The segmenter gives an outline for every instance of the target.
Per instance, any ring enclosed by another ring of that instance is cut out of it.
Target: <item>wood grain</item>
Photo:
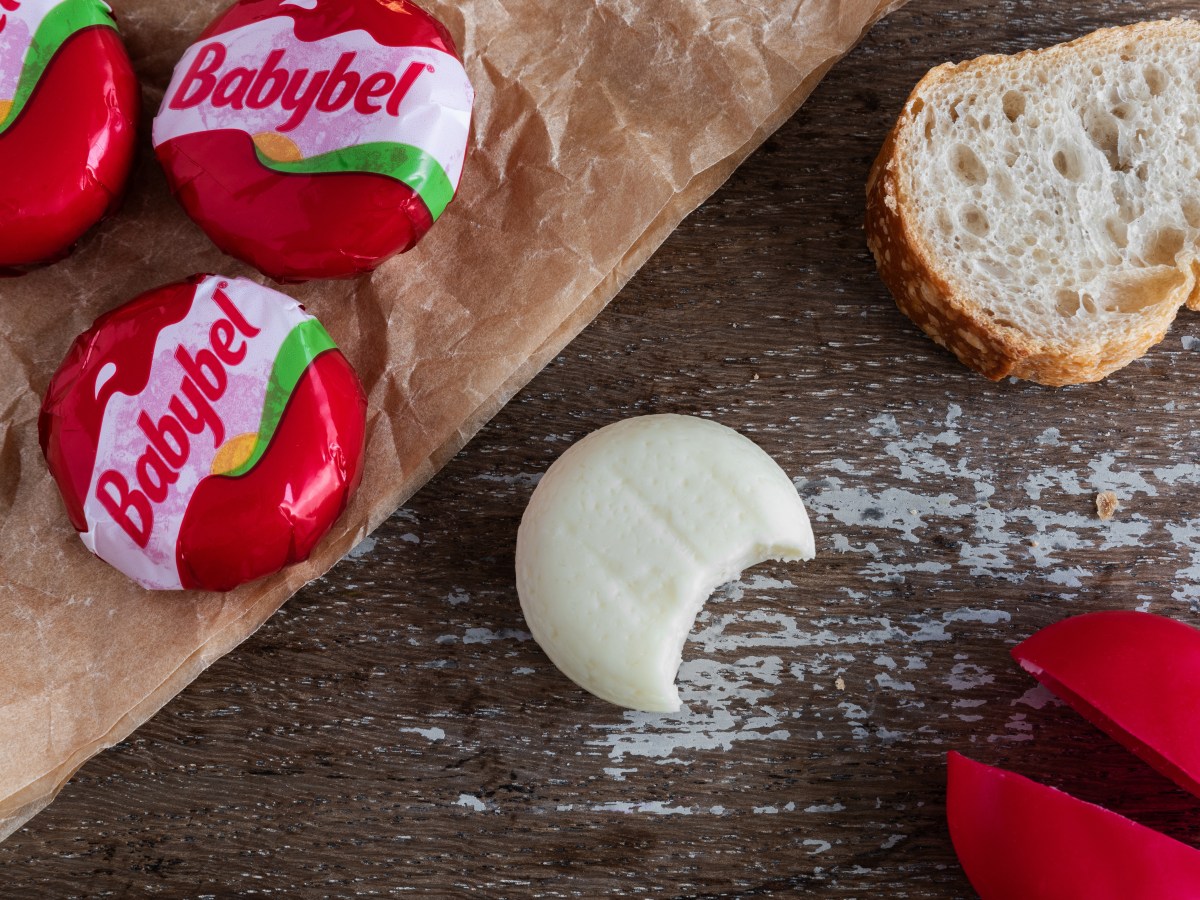
[[[680,229],[594,324],[359,552],[289,602],[252,640],[218,663],[129,740],[87,764],[50,808],[0,847],[2,893],[20,896],[388,895],[405,892],[541,897],[795,895],[935,898],[971,896],[943,826],[944,753],[952,748],[1055,784],[1193,843],[1200,839],[1200,804],[1152,773],[1035,686],[1007,657],[1011,645],[1061,616],[1102,608],[1145,608],[1195,623],[1200,590],[1200,468],[1193,463],[1198,403],[1186,386],[1200,370],[1200,328],[1187,312],[1159,348],[1103,384],[1064,389],[986,381],[965,370],[900,316],[877,277],[861,233],[864,176],[907,92],[927,68],[944,60],[1045,45],[1106,25],[1189,11],[1185,3],[914,2],[879,25],[818,89],[806,106]],[[511,578],[516,525],[539,474],[576,438],[627,415],[669,411],[711,416],[752,436],[793,475],[815,521],[819,558],[808,566],[762,565],[718,593],[698,619],[679,679],[686,711],[673,717],[626,713],[586,696],[555,671],[526,632]],[[1111,523],[1097,519],[1094,494],[1111,488],[1122,502]]]

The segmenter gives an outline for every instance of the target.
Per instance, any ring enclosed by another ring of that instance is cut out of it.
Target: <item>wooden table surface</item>
[[[910,88],[928,67],[944,60],[1050,44],[1102,26],[1188,10],[1188,3],[915,0],[880,24],[714,198],[688,219],[605,312],[416,497],[328,577],[304,589],[254,637],[218,663],[128,740],[87,764],[51,807],[0,847],[2,896],[384,895],[403,892],[558,897],[800,894],[835,897],[970,897],[943,824],[944,755],[951,747],[1068,789],[1184,840],[1200,840],[1200,802],[1173,788],[1036,686],[1008,658],[1011,645],[1060,617],[1101,608],[1143,608],[1195,622],[1200,590],[1200,468],[1193,464],[1199,404],[1188,387],[1200,370],[1200,324],[1187,312],[1161,346],[1103,384],[1063,389],[987,381],[966,371],[899,315],[877,277],[861,233],[865,173]],[[764,564],[718,592],[698,618],[679,678],[685,709],[675,716],[628,713],[583,694],[555,670],[528,635],[512,582],[515,529],[538,476],[575,439],[628,415],[669,411],[711,416],[753,437],[792,474],[815,522],[819,559],[806,565]],[[1094,494],[1111,488],[1123,505],[1110,523],[1095,516]]]

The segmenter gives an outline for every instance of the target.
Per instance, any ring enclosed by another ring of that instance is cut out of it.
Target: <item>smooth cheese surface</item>
[[[600,429],[571,447],[550,467],[533,494],[519,528],[516,555],[517,586],[522,608],[533,636],[557,667],[577,684],[601,698],[626,707],[649,711],[675,711],[681,706],[674,679],[681,662],[683,645],[697,614],[712,591],[747,567],[769,559],[800,560],[814,557],[813,535],[804,506],[787,474],[761,448],[734,430],[709,420],[679,415],[653,415],[628,419]]]

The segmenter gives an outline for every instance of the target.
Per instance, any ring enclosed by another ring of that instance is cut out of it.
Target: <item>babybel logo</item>
[[[200,48],[168,103],[170,110],[186,110],[206,104],[214,108],[250,109],[259,110],[277,106],[287,115],[277,127],[278,132],[291,131],[300,125],[314,108],[319,112],[330,113],[349,107],[359,114],[372,115],[382,112],[393,117],[398,116],[401,102],[423,72],[433,72],[433,65],[413,60],[399,75],[385,70],[362,75],[352,67],[358,54],[354,51],[343,51],[331,68],[314,71],[304,67],[291,70],[285,62],[286,49],[272,49],[260,67],[235,66],[222,71],[228,55],[227,47],[219,41],[211,41]]]
[[[214,449],[224,442],[224,425],[213,404],[223,396],[228,384],[227,368],[239,365],[247,357],[248,341],[260,333],[260,329],[251,325],[225,292],[230,284],[221,280],[210,298],[224,315],[212,322],[208,335],[209,346],[194,351],[177,344],[172,354],[181,374],[179,389],[167,400],[165,412],[156,420],[144,410],[139,412],[136,423],[146,441],[145,448],[134,464],[132,479],[113,467],[102,472],[96,483],[96,496],[101,505],[139,547],[146,548],[153,529],[155,505],[163,501],[190,457],[193,440],[211,431]]]

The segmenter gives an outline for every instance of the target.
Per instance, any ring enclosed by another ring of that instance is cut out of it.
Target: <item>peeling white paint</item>
[[[377,542],[375,536],[367,536],[357,544],[346,554],[345,559],[353,560],[357,560],[369,555],[374,551]]]
[[[882,688],[899,691],[914,692],[916,689],[912,682],[897,680],[887,673],[879,673],[875,675],[875,682]]]
[[[1036,443],[1043,446],[1058,446],[1061,439],[1061,433],[1059,429],[1055,427],[1047,427],[1039,436],[1036,440]]]
[[[509,474],[481,473],[474,476],[474,480],[509,486],[534,487],[539,483],[544,473],[539,472]]]
[[[956,577],[998,577],[1021,582],[1040,575],[1051,586],[1078,588],[1098,573],[1084,565],[1062,565],[1064,551],[1103,551],[1141,545],[1154,523],[1134,510],[1105,523],[1097,517],[1090,496],[1101,490],[1113,490],[1121,497],[1127,510],[1135,509],[1136,496],[1157,497],[1161,487],[1200,482],[1200,467],[1183,463],[1144,474],[1126,465],[1121,452],[1109,451],[1081,461],[1078,469],[1050,466],[1024,475],[1024,493],[1034,504],[1002,509],[992,505],[998,479],[992,466],[974,464],[959,435],[964,413],[956,404],[948,404],[940,430],[906,436],[891,412],[870,419],[870,434],[885,441],[882,454],[891,460],[893,477],[912,486],[873,489],[870,484],[879,475],[837,459],[824,465],[836,475],[809,474],[794,481],[818,522],[830,522],[850,527],[825,536],[835,551],[870,557],[863,568],[874,581],[902,582],[912,574],[952,574]],[[897,538],[906,544],[919,544],[935,531],[959,544],[958,561],[914,560],[883,549]],[[1035,442],[1040,446],[1058,446],[1062,436],[1057,428],[1046,428]],[[1186,531],[1200,537],[1200,528],[1188,522]],[[882,532],[888,535],[886,542],[875,538]]]
[[[485,803],[477,797],[473,795],[464,793],[459,795],[458,799],[454,805],[469,809],[473,811],[484,811],[488,808]]]
[[[439,727],[422,728],[416,727],[404,727],[397,730],[402,733],[414,733],[419,735],[432,742],[444,740],[446,736],[445,731]]]
[[[755,814],[777,815],[781,812],[792,812],[796,809],[794,802],[789,802],[782,807],[778,807],[771,805],[754,807],[751,811]]]
[[[953,666],[950,673],[944,681],[951,690],[969,690],[979,687],[989,685],[996,679],[985,667],[967,662],[959,662]]]
[[[1028,721],[1025,713],[1013,713],[1005,724],[1006,731],[1002,734],[996,734],[988,736],[988,742],[1021,742],[1033,740],[1033,725]]]
[[[595,804],[589,807],[593,812],[643,813],[657,815],[694,815],[694,808],[689,806],[671,806],[660,801],[640,802],[611,801],[605,803]]]
[[[532,635],[525,630],[507,628],[494,631],[488,628],[476,627],[466,629],[463,635],[447,634],[441,635],[436,638],[436,642],[440,644],[449,644],[461,641],[464,645],[477,644],[487,644],[506,641],[512,641],[523,642],[532,640]]]

